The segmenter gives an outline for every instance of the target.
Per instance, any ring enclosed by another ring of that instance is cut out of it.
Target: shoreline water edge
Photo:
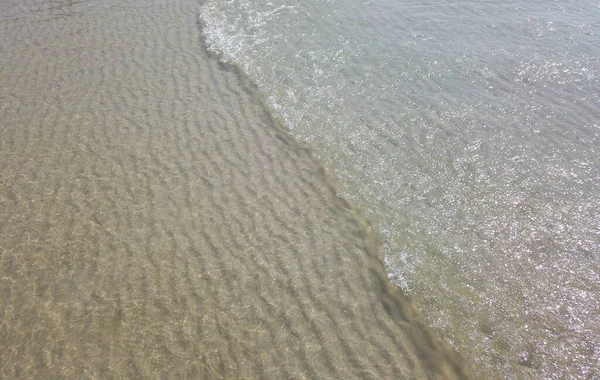
[[[236,66],[218,61],[205,47],[196,1],[78,1],[8,1],[0,6],[0,114],[0,378],[80,377],[89,378],[408,378],[464,379],[469,375],[459,355],[417,322],[415,306],[388,278],[377,236],[356,207],[338,195],[333,180],[309,146],[292,137],[282,124],[272,118],[257,87]]]
[[[338,180],[340,195],[354,202],[371,223],[383,242],[381,246],[389,278],[403,290],[421,311],[421,322],[462,355],[473,373],[498,378],[588,379],[600,376],[600,255],[600,225],[598,221],[600,206],[600,147],[597,121],[600,117],[600,47],[598,43],[600,8],[592,1],[546,3],[515,0],[504,2],[447,2],[336,0],[276,1],[206,0],[199,11],[210,52],[236,66],[258,86],[270,111],[296,138],[307,142]]]

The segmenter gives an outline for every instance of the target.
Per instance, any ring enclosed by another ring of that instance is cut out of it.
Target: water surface
[[[292,139],[266,111],[255,88],[236,69],[207,54],[198,22],[199,3],[185,0],[89,0],[85,1],[9,0],[0,3],[0,379],[112,379],[257,379],[316,378],[320,379],[463,378],[459,358],[415,324],[414,307],[387,278],[375,235],[355,208],[337,196],[325,170],[308,147]]]
[[[423,1],[389,0],[324,0],[296,1],[206,0],[200,14],[209,47],[225,61],[238,65],[259,87],[273,113],[289,127],[293,134],[308,141],[334,170],[345,195],[359,204],[374,222],[383,239],[389,277],[417,300],[426,324],[462,353],[479,376],[588,379],[600,376],[600,95],[600,6],[593,0]]]

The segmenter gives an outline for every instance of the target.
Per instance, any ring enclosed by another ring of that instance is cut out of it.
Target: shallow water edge
[[[338,196],[330,178],[309,147],[292,138],[267,112],[256,88],[234,67],[209,56],[203,47],[197,17],[198,5],[195,1],[73,2],[4,2],[0,28],[1,130],[0,162],[0,378],[68,377],[255,378],[465,378],[459,356],[442,346],[414,321],[414,306],[388,281],[373,231],[354,206]]]

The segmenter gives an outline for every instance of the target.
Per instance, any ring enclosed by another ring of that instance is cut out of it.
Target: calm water
[[[384,248],[390,278],[413,296],[424,313],[423,321],[459,351],[477,373],[500,377],[597,379],[600,374],[600,56],[600,2],[589,0],[554,1],[528,0],[486,1],[320,0],[292,1],[206,0],[199,12],[208,44],[223,60],[239,65],[258,85],[275,115],[283,120],[295,135],[308,141],[334,170],[347,197],[360,204],[385,240]]]
[[[465,372],[458,356],[415,323],[415,306],[389,280],[375,234],[356,209],[338,196],[321,163],[305,144],[299,144],[268,114],[258,92],[234,66],[221,64],[204,46],[198,20],[199,3],[195,0],[2,0],[0,8],[0,379],[408,379],[464,379]]]

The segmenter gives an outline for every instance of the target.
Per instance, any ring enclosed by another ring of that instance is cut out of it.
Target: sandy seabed
[[[413,322],[412,305],[389,283],[377,249],[377,239],[355,209],[337,196],[325,171],[307,147],[291,138],[267,112],[257,90],[233,67],[220,63],[205,50],[197,15],[200,4],[191,0],[124,1],[11,0],[0,2],[0,378],[187,378],[340,379],[463,378],[459,357],[439,344]]]

